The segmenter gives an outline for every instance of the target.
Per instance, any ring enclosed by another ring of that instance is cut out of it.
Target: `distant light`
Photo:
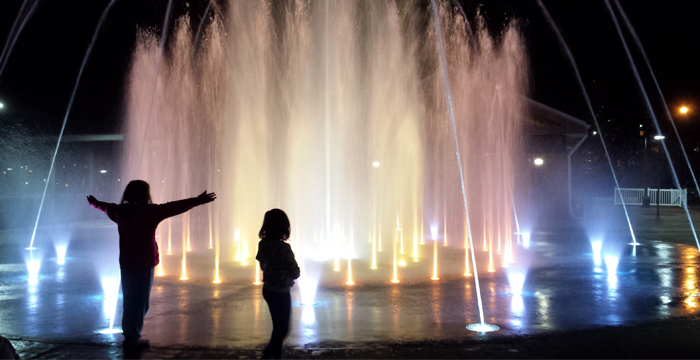
[[[398,262],[398,266],[404,267],[406,266],[406,262],[403,260],[401,260]]]
[[[656,140],[661,140],[665,139],[665,136],[663,135],[655,135],[654,138]]]
[[[4,104],[2,103],[0,103],[0,108],[4,108]]]
[[[641,124],[638,126],[641,128],[644,126]]]
[[[104,173],[103,174],[107,172],[106,170],[100,170],[100,173]]]
[[[688,108],[686,106],[682,106],[680,109],[680,111],[682,114],[686,114],[688,112]],[[0,103],[0,108],[2,107]]]
[[[380,165],[381,164],[377,161],[375,161],[372,163],[373,167],[379,167]]]
[[[592,133],[593,135],[597,135],[597,131],[593,131]]]
[[[537,166],[539,166],[543,165],[544,161],[542,158],[535,158],[534,160],[534,164]]]
[[[12,168],[7,168],[8,171],[12,171]]]

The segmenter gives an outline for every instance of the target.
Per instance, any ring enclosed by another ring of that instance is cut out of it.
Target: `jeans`
[[[121,280],[123,296],[123,309],[122,328],[125,341],[135,341],[140,338],[143,325],[144,318],[149,308],[149,300],[154,274],[154,268],[146,269],[125,269],[121,268]]]
[[[270,341],[263,352],[263,358],[271,357],[274,358],[281,358],[282,352],[282,344],[289,331],[289,327],[291,312],[291,296],[289,292],[279,293],[263,289],[262,294],[268,305],[273,323],[273,329]]]

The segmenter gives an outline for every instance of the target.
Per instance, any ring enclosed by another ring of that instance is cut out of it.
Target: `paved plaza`
[[[529,357],[567,356],[566,347],[581,347],[572,357],[606,356],[625,357],[632,353],[623,345],[597,347],[591,338],[604,345],[616,338],[633,340],[637,336],[655,334],[634,347],[635,351],[650,347],[649,340],[667,335],[666,341],[652,346],[658,357],[673,349],[682,357],[689,354],[679,344],[698,331],[700,310],[698,294],[698,251],[683,229],[682,209],[665,209],[657,224],[652,209],[634,209],[631,216],[639,228],[637,236],[642,246],[616,246],[619,264],[614,273],[608,270],[604,258],[597,264],[587,233],[570,221],[533,232],[530,247],[520,252],[529,256],[522,293],[515,296],[511,271],[481,272],[480,281],[485,321],[500,326],[499,332],[473,333],[464,327],[479,320],[474,278],[448,274],[437,281],[416,277],[392,285],[388,280],[360,282],[354,286],[323,284],[318,287],[313,306],[303,305],[298,285],[293,290],[292,330],[285,344],[290,357]],[[38,242],[37,254],[42,253],[39,274],[33,278],[28,274],[23,232],[3,232],[0,270],[0,333],[12,340],[22,357],[256,357],[267,341],[272,323],[259,287],[243,281],[215,285],[207,281],[181,281],[173,275],[155,279],[143,335],[151,341],[152,348],[140,354],[123,354],[120,335],[95,333],[109,326],[111,318],[116,329],[120,322],[121,299],[109,299],[96,263],[115,261],[116,253],[104,254],[109,236],[99,240],[99,233],[111,230],[108,223],[83,224],[69,247],[65,263],[60,266],[48,245]],[[656,235],[674,234],[688,245],[658,240]],[[619,228],[610,228],[608,234],[622,233]]]

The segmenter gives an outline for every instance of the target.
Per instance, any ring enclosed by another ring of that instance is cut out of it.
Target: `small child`
[[[141,332],[144,319],[149,307],[150,290],[153,282],[154,268],[159,262],[159,254],[155,236],[157,226],[162,221],[168,218],[185,212],[196,206],[208,203],[216,199],[216,194],[204,192],[197,197],[161,204],[153,204],[150,195],[150,187],[147,182],[140,180],[134,180],[129,183],[124,191],[120,204],[100,202],[94,196],[90,195],[86,198],[91,206],[106,213],[110,219],[118,224],[120,254],[119,259],[121,271],[121,281],[123,296],[123,312],[122,327],[124,338],[123,347],[144,348],[149,346],[148,340],[141,340]]]
[[[290,291],[295,279],[299,278],[300,270],[290,246],[287,242],[291,231],[290,222],[285,212],[279,209],[273,209],[265,213],[263,224],[259,232],[260,241],[256,258],[259,262],[263,275],[263,284],[262,295],[268,304],[273,324],[273,329],[270,341],[263,352],[262,358],[281,358],[283,342],[288,333],[291,313],[291,298]]]

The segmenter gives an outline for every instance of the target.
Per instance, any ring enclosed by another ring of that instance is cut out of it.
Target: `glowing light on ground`
[[[530,246],[531,233],[527,232],[521,234],[523,243],[522,243],[524,248],[529,248]]]
[[[348,263],[347,276],[347,280],[346,285],[354,285],[354,282],[352,277],[351,258],[348,258]]]
[[[475,324],[471,324],[466,326],[467,329],[471,331],[478,332],[490,332],[499,330],[500,328],[499,326],[491,324],[484,324],[479,323]]]
[[[65,264],[65,260],[67,248],[67,246],[63,245],[59,245],[61,246],[56,246],[57,262],[58,265],[63,265]]]
[[[619,263],[619,256],[607,255],[603,257],[605,258],[604,259],[608,273],[614,274],[615,273]]]
[[[398,265],[398,266],[403,267],[407,266],[406,265],[406,264],[405,260],[401,259],[403,260],[399,260]]]
[[[391,282],[393,283],[397,283],[399,282],[398,275],[398,268],[397,253],[396,255],[397,249],[397,245],[395,240],[393,248],[393,276]]]
[[[180,280],[188,280],[186,269],[186,251],[183,251],[182,266],[182,274],[180,278]]]
[[[110,321],[108,329],[96,331],[102,333],[110,333],[114,328],[114,319],[116,315],[116,310],[119,296],[120,276],[111,276],[103,277],[101,280],[105,298],[103,306],[104,314],[108,317]]]
[[[680,113],[683,114],[689,113],[688,112],[688,108],[686,106],[682,106],[680,109]]]
[[[221,281],[219,273],[219,260],[218,253],[217,255],[215,258],[215,270],[213,283],[216,284],[222,283],[221,282]],[[218,252],[218,248],[217,251]]]
[[[591,244],[593,250],[594,264],[597,266],[601,265],[601,257],[602,241],[592,241]]]
[[[433,274],[431,278],[431,280],[439,280],[438,273],[438,250],[437,241],[434,241],[433,260]]]
[[[307,306],[311,306],[316,305],[315,297],[317,290],[318,279],[312,279],[306,276],[302,276],[299,281],[299,286],[301,298],[302,305]]]
[[[38,276],[41,265],[41,261],[37,259],[32,259],[27,262],[28,276],[28,281],[30,286],[36,286],[38,283]]]
[[[260,265],[259,261],[256,260],[256,269],[254,285],[260,285],[262,284],[260,276]]]
[[[513,295],[521,295],[525,279],[525,273],[518,271],[508,271],[507,274],[508,280],[510,285],[510,289],[509,293]]]

